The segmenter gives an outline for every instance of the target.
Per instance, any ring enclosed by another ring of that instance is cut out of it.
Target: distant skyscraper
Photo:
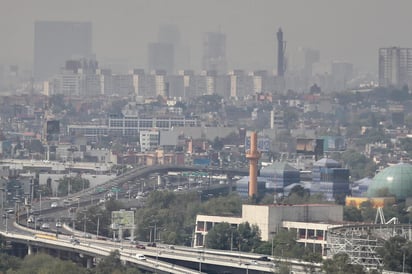
[[[172,44],[174,51],[174,69],[185,69],[190,67],[190,57],[189,50],[187,46],[182,45],[182,42],[179,28],[173,24],[167,24],[159,26],[158,37],[158,41],[156,42]]]
[[[218,32],[208,32],[204,34],[203,43],[203,51],[202,70],[212,71],[210,70],[216,71],[219,73],[226,73],[227,68],[226,67],[226,35],[222,33]]]
[[[92,58],[92,24],[89,22],[72,22],[50,21],[35,21],[34,40],[34,76],[36,80],[45,80],[59,72],[60,68],[64,67],[65,61],[74,58]]]
[[[277,74],[278,76],[283,77],[284,75],[285,69],[286,71],[285,56],[286,42],[284,42],[283,37],[283,33],[280,27],[277,33],[278,51],[277,58],[278,56],[277,63]]]
[[[163,70],[167,72],[167,74],[173,74],[174,70],[174,48],[173,44],[157,42],[158,43],[150,43],[148,47],[148,63],[149,71],[156,70]]]
[[[379,86],[402,86],[407,84],[410,85],[412,84],[412,48],[406,48],[393,47],[389,48],[379,48]]]

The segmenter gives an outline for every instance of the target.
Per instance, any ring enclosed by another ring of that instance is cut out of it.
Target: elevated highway
[[[129,244],[93,239],[81,239],[79,245],[72,245],[69,236],[60,235],[55,239],[51,233],[48,237],[39,236],[38,231],[34,231],[9,220],[6,234],[4,224],[0,233],[11,241],[27,245],[27,253],[31,252],[35,246],[72,253],[86,258],[87,265],[91,266],[92,259],[107,256],[112,250],[119,250],[122,260],[131,264],[135,264],[140,268],[163,273],[241,273],[273,273],[280,264],[289,264],[295,273],[306,273],[306,269],[310,267],[320,268],[320,266],[297,260],[288,260],[275,257],[273,261],[258,261],[261,255],[249,253],[231,252],[206,249],[196,249],[177,246],[173,249],[168,249],[164,246],[150,247],[143,249],[137,249]],[[209,167],[165,166],[151,166],[132,169],[100,186],[106,189],[119,186],[123,183],[154,173],[162,174],[171,171],[201,171],[210,174],[226,174],[230,176],[247,175],[248,169],[225,169]],[[104,194],[100,193],[97,188],[89,188],[65,198],[73,203],[68,206],[85,205],[96,203]],[[53,209],[43,210],[43,213],[55,210],[54,214],[58,214],[58,210],[67,210],[67,208]],[[147,260],[139,260],[135,254],[141,254],[146,256]]]

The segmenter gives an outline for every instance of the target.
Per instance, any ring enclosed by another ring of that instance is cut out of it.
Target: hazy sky
[[[147,43],[156,41],[159,25],[167,23],[175,24],[180,28],[182,44],[190,48],[191,64],[194,69],[199,70],[201,61],[202,39],[202,32],[220,30],[227,34],[227,56],[229,68],[260,69],[275,69],[275,40],[277,28],[282,27],[287,45],[287,55],[291,66],[299,60],[296,54],[298,48],[305,47],[319,49],[321,53],[321,60],[326,63],[334,60],[353,62],[357,68],[376,70],[378,48],[390,46],[412,47],[412,15],[412,0],[406,0],[0,0],[0,63],[8,64],[13,63],[31,65],[33,58],[33,40],[34,20],[91,21],[93,25],[93,49],[100,63],[125,63],[128,67],[146,68],[147,57]]]

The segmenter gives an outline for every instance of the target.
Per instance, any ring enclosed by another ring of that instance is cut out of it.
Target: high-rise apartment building
[[[213,70],[219,73],[225,73],[227,69],[226,58],[226,35],[222,33],[218,32],[208,32],[204,34],[203,41],[203,52],[202,69],[208,71]]]
[[[65,61],[71,59],[88,58],[92,58],[92,26],[91,22],[73,22],[51,21],[36,21],[34,28],[34,67],[33,69],[35,80],[46,80],[59,72],[60,68],[64,67]]]
[[[388,48],[379,48],[379,86],[395,86],[412,85],[412,48],[407,48],[392,47]]]

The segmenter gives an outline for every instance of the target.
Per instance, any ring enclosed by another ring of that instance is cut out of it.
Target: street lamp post
[[[5,221],[5,231],[7,235],[8,232],[8,214],[7,211],[4,215]]]
[[[39,195],[39,200],[40,198],[39,203],[39,214],[41,217],[42,205],[42,194],[41,190],[38,191]]]
[[[2,191],[1,202],[2,202],[1,204],[1,208],[2,212],[4,209],[4,198],[5,188],[0,188],[1,193]]]
[[[272,234],[271,245],[271,255],[273,259],[274,253],[274,236],[275,232],[270,232],[271,236]]]
[[[97,228],[96,233],[97,239],[99,237],[99,233],[100,219],[100,214],[98,214],[97,217]]]

